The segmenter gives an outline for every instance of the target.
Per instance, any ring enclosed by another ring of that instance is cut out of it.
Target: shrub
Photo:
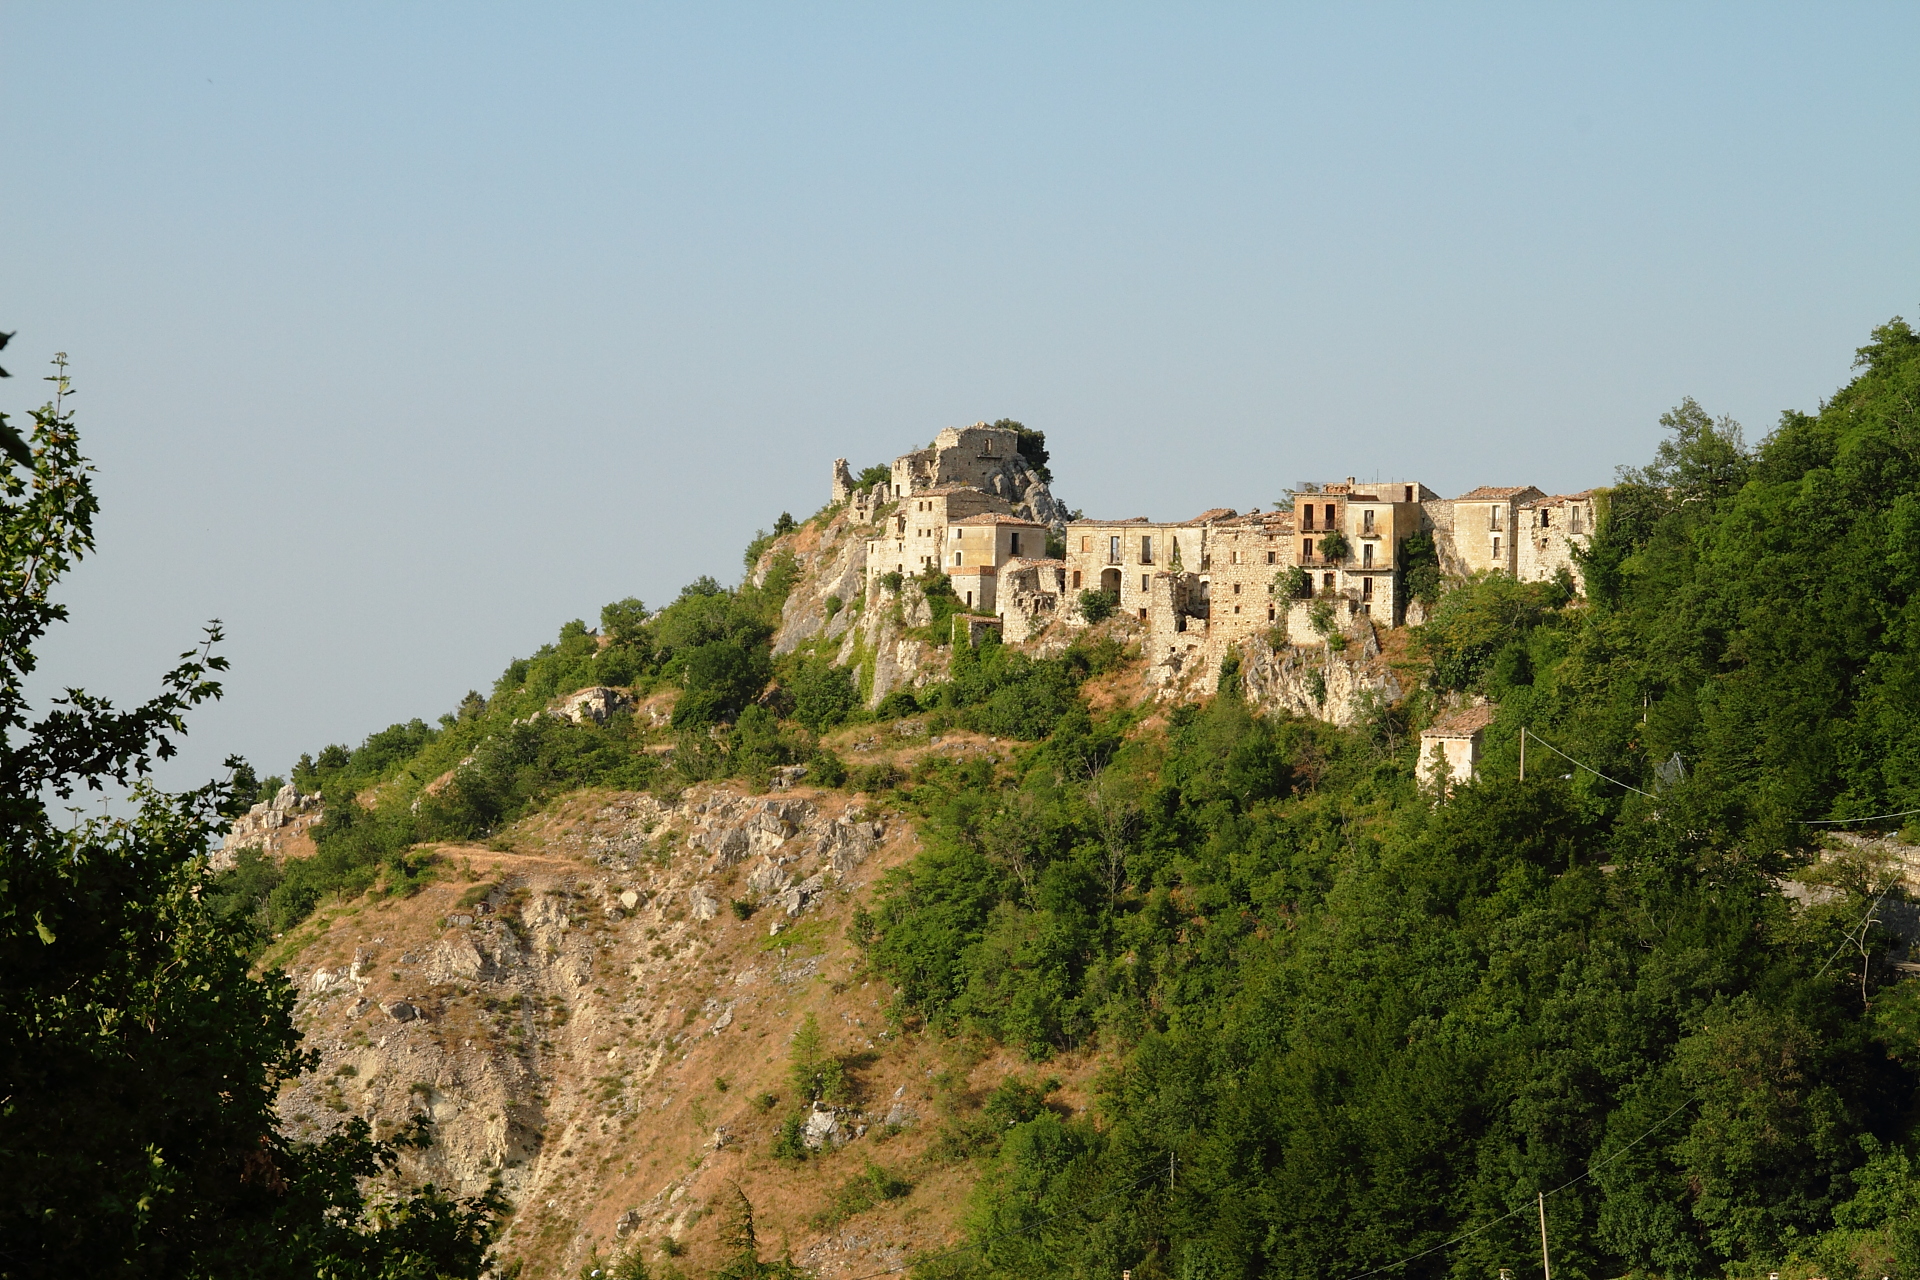
[[[903,575],[897,571],[890,571],[878,576],[878,584],[890,593],[897,594],[902,590],[904,583]]]
[[[1328,563],[1338,563],[1343,561],[1351,554],[1351,546],[1344,534],[1336,528],[1326,533],[1320,541],[1318,551]]]
[[[824,732],[845,721],[858,705],[858,697],[850,670],[833,665],[825,659],[816,657],[808,660],[795,671],[788,685],[794,701],[793,718],[815,732]]]
[[[772,1145],[771,1153],[776,1160],[791,1164],[805,1161],[810,1153],[805,1142],[805,1118],[801,1112],[792,1112],[784,1119]]]
[[[789,1073],[800,1099],[807,1101],[843,1101],[848,1091],[848,1082],[842,1062],[826,1051],[825,1040],[814,1012],[808,1012],[794,1036],[790,1049]]]
[[[899,719],[917,714],[922,709],[912,690],[901,688],[889,692],[878,705],[874,713],[876,718],[882,720]]]
[[[1118,597],[1117,593],[1089,589],[1081,592],[1077,601],[1077,607],[1082,618],[1089,624],[1096,624],[1113,615],[1118,607]]]
[[[843,761],[833,752],[820,750],[808,762],[808,780],[819,787],[834,788],[843,786],[847,782],[848,772]]]
[[[1441,575],[1436,547],[1430,531],[1420,531],[1410,535],[1402,543],[1400,549],[1400,562],[1405,578],[1405,586],[1407,597],[1429,607],[1439,599],[1441,587]]]

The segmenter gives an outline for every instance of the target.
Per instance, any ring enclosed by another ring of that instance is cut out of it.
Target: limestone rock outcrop
[[[257,848],[265,857],[283,858],[293,837],[304,836],[308,828],[320,821],[322,804],[319,794],[302,795],[291,782],[280,788],[271,800],[255,804],[248,812],[235,820],[229,832],[210,859],[215,871],[231,869],[241,848]]]

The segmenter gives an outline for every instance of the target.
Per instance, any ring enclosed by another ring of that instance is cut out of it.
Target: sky
[[[575,619],[629,595],[658,606],[702,573],[735,582],[754,531],[825,505],[834,457],[862,467],[924,444],[942,427],[1010,416],[1047,433],[1058,497],[1093,516],[1180,519],[1214,506],[1268,507],[1300,479],[1405,478],[1450,496],[1484,483],[1583,489],[1651,456],[1661,413],[1689,395],[1762,437],[1784,409],[1817,409],[1878,323],[1919,311],[1920,5],[757,5],[115,4],[4,2],[0,18],[0,329],[14,330],[0,412],[38,405],[53,352],[68,352],[81,438],[98,471],[98,549],[60,589],[73,617],[42,645],[41,694],[74,685],[132,702],[218,617],[233,671],[161,782],[193,786],[238,751],[265,774],[399,720],[437,717]]]

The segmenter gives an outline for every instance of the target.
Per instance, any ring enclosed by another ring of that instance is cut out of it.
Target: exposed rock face
[[[875,708],[890,693],[899,688],[917,688],[945,676],[948,652],[906,634],[908,629],[928,625],[932,613],[918,582],[908,579],[897,593],[888,589],[876,578],[867,598],[858,629],[849,629],[834,660],[840,665],[854,667],[867,691],[865,706]]]
[[[823,634],[830,639],[844,635],[857,620],[865,586],[867,558],[866,541],[870,530],[845,511],[836,516],[807,549],[794,552],[802,573],[783,605],[781,622],[773,644],[776,657],[791,652],[806,641]]]
[[[1229,648],[1239,647],[1244,694],[1250,705],[1283,710],[1291,714],[1321,719],[1344,727],[1360,722],[1377,706],[1397,702],[1406,692],[1392,668],[1383,659],[1374,626],[1361,616],[1349,626],[1344,650],[1333,651],[1323,644],[1299,645],[1283,644],[1276,650],[1265,644],[1236,644],[1196,630],[1159,639],[1150,645],[1145,681],[1163,699],[1178,699],[1212,692],[1216,687],[1221,664]]]
[[[632,696],[620,690],[604,686],[594,686],[567,695],[553,713],[578,725],[590,722],[603,726],[619,711],[631,709],[635,704]]]
[[[880,850],[889,830],[834,793],[752,796],[728,787],[699,787],[675,799],[625,793],[546,831],[539,855],[453,849],[450,864],[467,868],[409,898],[376,901],[307,926],[318,931],[289,969],[298,993],[295,1017],[322,1063],[282,1093],[280,1108],[293,1135],[316,1139],[357,1115],[388,1135],[417,1115],[433,1119],[433,1146],[406,1157],[406,1175],[467,1195],[496,1183],[516,1207],[503,1252],[537,1260],[533,1274],[569,1273],[593,1241],[681,1237],[731,1181],[752,1183],[784,1115],[756,1111],[750,1100],[785,1077],[784,1058],[774,1051],[806,1010],[818,1009],[840,1049],[892,1050],[878,991],[826,981],[823,937],[837,950],[864,864]],[[826,1148],[859,1140],[878,1116],[852,1107],[807,1112],[808,1141]],[[903,1063],[872,1097],[882,1111],[897,1079],[920,1080],[928,1066]],[[744,923],[720,906],[741,896],[762,909]],[[825,911],[835,913],[824,930],[794,926]],[[663,1170],[647,1158],[661,1142],[674,1154]],[[897,861],[912,847],[895,843],[888,855]]]
[[[321,818],[321,797],[317,795],[300,795],[292,783],[282,785],[271,801],[258,803],[246,814],[235,820],[229,833],[209,860],[216,871],[232,868],[239,849],[256,847],[266,856],[277,858],[284,856],[291,837],[301,836]]]

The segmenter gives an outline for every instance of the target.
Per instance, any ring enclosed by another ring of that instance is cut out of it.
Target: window
[[[1570,532],[1579,534],[1582,530],[1582,509],[1577,505],[1571,509]]]
[[[1502,510],[1499,505],[1489,507],[1489,529],[1495,531],[1502,529]]]
[[[1335,575],[1331,572],[1323,574],[1323,589],[1327,591],[1334,591],[1335,581]]]
[[[1314,543],[1312,539],[1305,539],[1303,543],[1302,561],[1304,563],[1312,561],[1314,554]]]
[[[957,551],[954,554],[954,564],[959,567],[963,562],[963,552]]]
[[[1551,514],[1550,510],[1542,509],[1539,514],[1539,523],[1542,528],[1547,528],[1551,527]]]
[[[1075,589],[1081,588],[1082,584],[1082,572],[1078,570],[1072,572],[1072,584]]]
[[[1363,568],[1371,568],[1373,564],[1374,550],[1374,544],[1370,543],[1364,543],[1362,549]]]
[[[1363,511],[1363,532],[1370,534],[1374,531],[1374,522],[1375,514],[1374,510],[1369,508]]]
[[[1270,604],[1267,611],[1267,620],[1271,622],[1275,621],[1276,615],[1275,606]]]
[[[1231,552],[1230,559],[1230,563],[1236,565],[1240,563],[1240,553],[1238,550]]]
[[[1233,613],[1237,615],[1241,613],[1241,606],[1237,604],[1233,606]]]
[[[1276,563],[1276,553],[1273,549],[1266,552],[1266,564],[1271,565]]]
[[[1080,549],[1083,553],[1090,551],[1090,536],[1083,535],[1081,539],[1081,545]]]
[[[1404,500],[1407,503],[1412,503],[1414,500],[1414,487],[1409,485],[1404,488],[1405,495]]]
[[[967,606],[971,609],[973,602],[973,591],[969,591],[965,593],[965,598]]]
[[[1152,536],[1141,536],[1140,563],[1145,564],[1153,564]]]
[[[1362,591],[1361,596],[1362,600],[1371,600],[1373,595],[1373,589],[1374,579],[1370,576],[1362,578]]]
[[[1143,621],[1143,622],[1147,620],[1147,608],[1140,608],[1138,611],[1139,620]]]
[[[1150,579],[1149,575],[1142,574],[1141,577],[1141,583],[1140,590],[1144,593],[1149,591],[1150,587]]]
[[[1328,529],[1334,529],[1336,526],[1336,508],[1334,504],[1325,504],[1324,509],[1324,527]]]
[[[1109,563],[1121,563],[1121,553],[1120,546],[1121,540],[1119,535],[1111,535],[1109,539]]]
[[[1492,538],[1492,556],[1496,561],[1501,557],[1501,538],[1497,535]]]
[[[1233,584],[1233,594],[1241,594],[1241,584],[1237,582]]]
[[[1313,504],[1309,503],[1303,509],[1303,516],[1302,529],[1307,531],[1314,530],[1314,515],[1315,509]]]
[[[1021,536],[1019,532],[1015,531],[1010,534],[1010,554],[1018,557],[1021,553],[1020,538]]]

